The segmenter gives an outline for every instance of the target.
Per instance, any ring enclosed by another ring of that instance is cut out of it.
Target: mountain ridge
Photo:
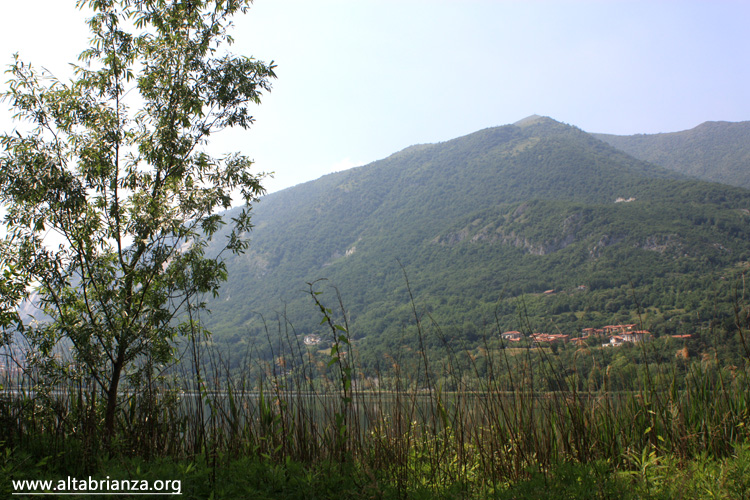
[[[520,328],[513,304],[523,296],[550,289],[575,290],[584,284],[593,302],[609,297],[601,306],[592,306],[598,314],[614,316],[635,313],[623,287],[673,287],[720,273],[731,274],[738,263],[750,259],[747,209],[750,205],[750,191],[701,181],[637,159],[583,131],[547,117],[533,117],[522,124],[488,128],[442,143],[411,146],[371,164],[332,174],[264,197],[254,209],[254,227],[248,252],[227,262],[230,278],[211,307],[209,326],[230,343],[254,342],[265,335],[256,313],[271,314],[277,310],[300,334],[315,333],[320,319],[305,292],[307,284],[322,278],[339,289],[348,312],[354,338],[368,338],[364,345],[371,354],[398,344],[411,317],[410,294],[421,309],[467,338],[495,320],[493,310],[500,307],[503,327]],[[562,322],[557,327],[574,332],[585,306],[574,301],[581,296],[558,296],[549,316]],[[571,312],[558,318],[552,311],[557,309]]]
[[[623,136],[608,134],[591,134],[595,137],[635,157],[699,179],[722,183],[739,187],[750,188],[750,122],[707,121],[691,129],[682,131],[656,134],[640,134]]]

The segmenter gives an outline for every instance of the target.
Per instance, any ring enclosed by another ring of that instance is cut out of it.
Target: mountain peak
[[[542,116],[535,114],[533,114],[516,122],[512,125],[523,128],[540,123],[549,122],[553,122],[556,121],[548,117]]]

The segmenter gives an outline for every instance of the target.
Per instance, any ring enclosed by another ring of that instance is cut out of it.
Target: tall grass
[[[95,385],[70,363],[64,378],[51,380],[41,366],[30,365],[15,378],[6,376],[0,401],[0,443],[10,449],[23,449],[58,461],[60,468],[81,472],[94,467],[101,455],[114,454],[143,457],[200,457],[215,470],[227,459],[250,456],[276,464],[289,460],[309,464],[331,463],[336,467],[355,467],[365,476],[379,479],[404,492],[412,488],[442,488],[458,485],[489,491],[499,485],[515,482],[536,473],[544,473],[560,463],[606,463],[613,468],[638,470],[655,457],[668,456],[684,462],[701,453],[723,458],[750,437],[750,365],[721,369],[711,357],[691,365],[681,389],[675,366],[648,364],[650,344],[639,345],[644,363],[639,387],[631,391],[611,391],[608,371],[597,388],[590,387],[575,373],[568,375],[544,349],[530,349],[511,360],[509,349],[486,340],[477,352],[457,348],[446,339],[438,325],[425,323],[414,307],[420,353],[416,358],[394,354],[369,378],[360,369],[340,296],[335,308],[328,307],[312,283],[309,293],[329,336],[331,348],[326,360],[316,356],[282,316],[266,330],[270,356],[261,356],[253,349],[229,355],[200,330],[187,332],[181,363],[165,369],[148,368],[140,386],[130,388],[121,397],[117,438],[107,450],[98,439],[103,423],[103,402]],[[439,364],[431,360],[424,339],[432,334],[440,340],[446,355]],[[736,328],[745,336],[748,318],[738,308]],[[452,390],[444,390],[437,373],[447,374]],[[499,328],[486,337],[499,337]],[[579,356],[594,355],[583,348]]]

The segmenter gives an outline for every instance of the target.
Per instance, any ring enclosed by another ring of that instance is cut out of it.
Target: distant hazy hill
[[[602,134],[592,134],[596,137],[637,158],[663,166],[669,169],[705,180],[713,181],[741,187],[750,188],[750,122],[706,122],[692,129],[679,132],[644,135],[621,136]]]
[[[520,320],[546,322],[526,326],[572,333],[598,322],[634,320],[640,307],[651,308],[654,328],[674,315],[710,315],[717,300],[716,284],[750,257],[750,191],[694,180],[670,170],[637,159],[581,130],[547,118],[533,116],[512,125],[491,128],[439,144],[415,145],[369,165],[329,175],[265,197],[255,208],[251,246],[246,254],[228,261],[229,280],[212,306],[211,326],[219,338],[238,345],[267,343],[258,313],[274,319],[274,311],[283,312],[299,335],[321,331],[319,313],[313,306],[305,283],[327,277],[319,286],[330,306],[335,300],[327,284],[338,286],[351,321],[352,332],[366,360],[377,361],[380,352],[413,344],[415,338],[403,266],[420,312],[427,313],[450,334],[473,342],[495,322],[502,329],[518,329]]]

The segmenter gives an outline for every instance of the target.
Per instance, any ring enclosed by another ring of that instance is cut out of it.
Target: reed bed
[[[38,367],[30,366],[14,377],[6,375],[0,400],[0,442],[7,449],[30,450],[57,462],[59,470],[93,470],[101,456],[137,456],[146,460],[164,457],[204,461],[215,469],[224,461],[250,456],[271,463],[333,464],[354,467],[364,476],[384,481],[403,492],[415,487],[440,489],[460,484],[485,492],[549,470],[561,463],[606,463],[611,469],[636,470],[661,456],[684,463],[701,454],[724,458],[750,437],[750,366],[719,369],[710,360],[692,365],[679,390],[674,366],[644,364],[640,387],[630,391],[611,391],[606,371],[597,389],[589,388],[575,375],[565,377],[552,356],[530,348],[524,358],[509,360],[508,350],[484,344],[484,375],[480,375],[476,356],[443,342],[447,361],[437,367],[424,347],[417,358],[386,358],[383,369],[366,377],[357,362],[356,349],[343,314],[338,321],[310,290],[331,338],[331,350],[328,359],[316,358],[282,318],[267,336],[272,355],[262,358],[254,349],[229,357],[204,334],[194,332],[181,347],[182,362],[173,366],[147,369],[141,383],[121,395],[116,438],[106,450],[99,437],[105,416],[97,387],[68,360],[67,377],[52,379]],[[426,329],[416,315],[420,345],[427,335],[443,336],[433,324]],[[445,390],[439,381],[438,373],[447,374],[452,390]],[[641,344],[643,359],[648,359],[649,344]]]

